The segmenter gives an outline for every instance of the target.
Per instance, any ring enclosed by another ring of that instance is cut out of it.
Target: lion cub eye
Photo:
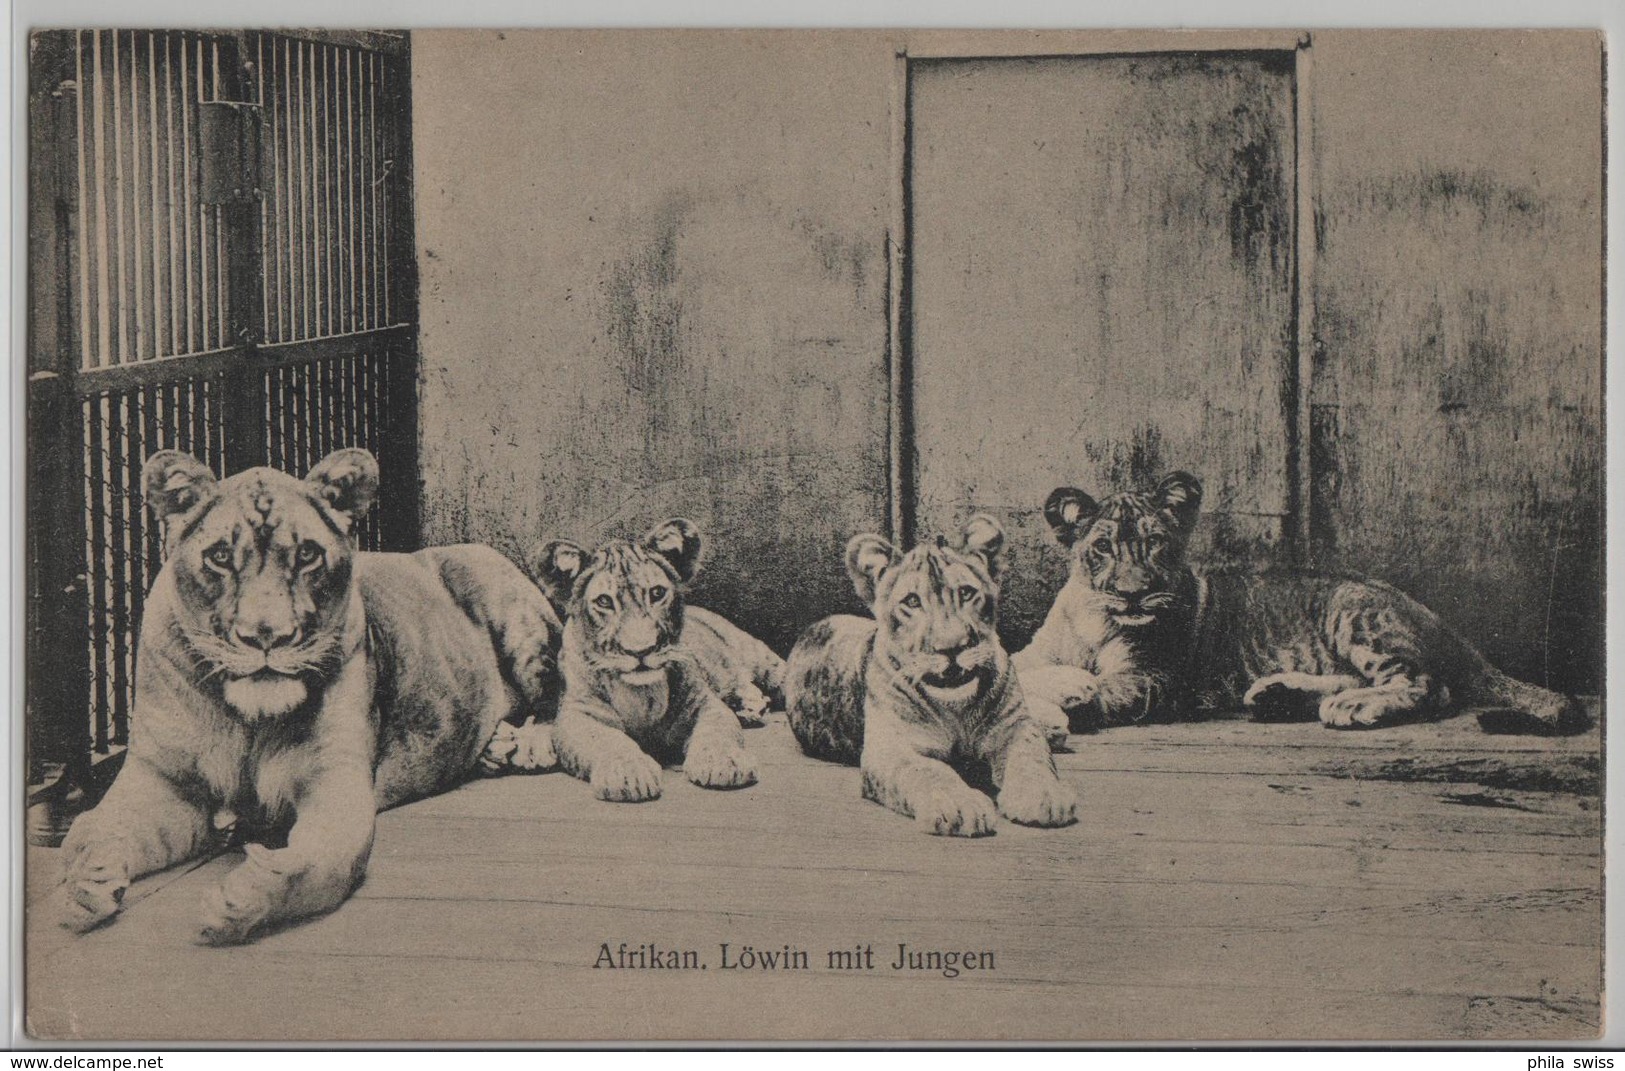
[[[663,586],[657,585],[652,587],[648,591],[648,598],[651,603],[658,603],[664,600],[668,593],[668,589]]]
[[[958,590],[958,594],[959,598],[962,603],[968,603],[974,601],[980,594],[979,589],[972,585],[961,585]]]
[[[1167,541],[1166,537],[1159,533],[1152,533],[1145,538],[1145,543],[1148,549],[1153,550],[1159,549],[1166,545]]]
[[[922,602],[917,593],[910,593],[901,600],[902,605],[912,610],[917,610],[921,608]]]
[[[1111,540],[1105,537],[1101,537],[1094,542],[1093,549],[1098,553],[1102,555],[1111,555],[1115,551]]]
[[[203,556],[206,564],[218,570],[227,572],[234,571],[234,551],[230,546],[222,544],[208,549]]]
[[[321,561],[324,557],[324,552],[318,544],[308,542],[301,545],[296,552],[296,565],[301,569],[310,567]]]
[[[606,594],[602,594],[593,600],[594,605],[604,610],[613,610],[615,607],[615,602],[612,596]]]

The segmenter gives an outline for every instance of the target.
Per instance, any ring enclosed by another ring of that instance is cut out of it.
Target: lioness
[[[1505,675],[1419,603],[1384,582],[1294,573],[1202,576],[1185,561],[1186,546],[1199,513],[1203,489],[1195,476],[1176,471],[1149,492],[1120,492],[1099,503],[1076,488],[1057,488],[1046,501],[1045,514],[1057,540],[1071,551],[1070,576],[1030,645],[1012,657],[1028,690],[1041,700],[1058,704],[1086,723],[1112,724],[1244,706],[1261,718],[1317,717],[1328,727],[1355,730],[1443,714],[1453,699],[1497,708],[1480,715],[1486,728],[1564,731],[1584,725],[1587,716],[1575,700]]]
[[[254,468],[218,482],[200,461],[172,450],[154,454],[144,468],[145,497],[163,526],[166,560],[149,593],[143,620],[130,746],[122,769],[101,804],[76,820],[64,844],[63,923],[83,931],[114,914],[131,879],[192,857],[206,846],[217,811],[228,809],[274,844],[286,830],[286,846],[249,845],[246,859],[206,896],[198,936],[207,943],[238,943],[271,926],[338,907],[363,877],[372,844],[375,811],[447,789],[467,777],[501,721],[552,714],[559,621],[544,598],[506,558],[484,546],[447,547],[408,554],[359,553],[354,548],[353,525],[372,505],[379,481],[376,460],[363,449],[342,449],[322,460],[304,481],[270,468]],[[523,730],[544,739],[550,725]]]
[[[786,668],[786,702],[791,728],[805,751],[815,757],[861,766],[863,796],[917,820],[928,833],[977,837],[994,832],[994,802],[966,783],[955,767],[984,767],[997,791],[997,810],[1015,823],[1057,827],[1075,821],[1076,793],[1058,778],[1050,751],[1049,730],[1028,705],[995,631],[1004,530],[992,518],[979,514],[967,522],[957,549],[940,536],[901,555],[879,535],[858,535],[847,545],[846,566],[859,596],[872,608],[873,619],[838,614],[811,625],[792,649]]]

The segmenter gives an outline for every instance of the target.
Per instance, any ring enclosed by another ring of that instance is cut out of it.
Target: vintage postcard
[[[28,75],[28,478],[26,1030],[36,1042],[1092,1041],[1593,1042],[1603,1033],[1603,35],[1596,31],[682,31],[102,28],[35,31]]]

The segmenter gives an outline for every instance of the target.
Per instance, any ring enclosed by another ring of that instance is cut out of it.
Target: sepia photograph
[[[1596,1044],[1608,1029],[1604,944],[1605,36],[1600,30],[305,29],[111,26],[32,30],[27,40],[26,387],[24,1023],[29,1044],[1097,1043]]]

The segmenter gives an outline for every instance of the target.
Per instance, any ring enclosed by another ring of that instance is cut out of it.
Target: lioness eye
[[[234,555],[231,546],[221,545],[208,549],[204,555],[206,562],[210,565],[223,570],[231,570],[234,566]]]
[[[321,547],[313,543],[305,543],[299,547],[296,556],[297,566],[304,567],[312,565],[324,558],[324,553]]]
[[[1093,548],[1097,553],[1104,555],[1110,555],[1114,552],[1112,542],[1108,539],[1103,537],[1094,541]]]
[[[914,593],[910,593],[903,598],[902,605],[915,610],[921,608],[922,604],[920,597]]]
[[[597,597],[593,600],[594,604],[600,608],[606,610],[613,610],[615,606],[614,598],[606,594]]]
[[[648,596],[651,603],[657,603],[663,601],[668,593],[667,588],[657,585],[649,589]]]
[[[958,594],[961,602],[967,603],[972,601],[978,596],[979,592],[977,588],[971,585],[962,585],[958,590]]]

